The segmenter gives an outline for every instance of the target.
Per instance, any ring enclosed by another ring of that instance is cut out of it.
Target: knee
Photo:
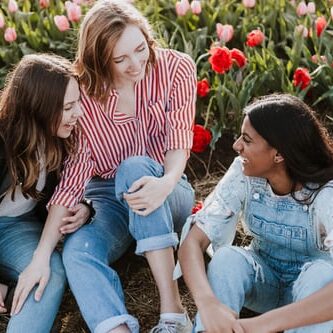
[[[249,272],[248,269],[249,265],[245,257],[245,254],[240,253],[239,251],[232,246],[224,246],[215,252],[210,263],[209,262],[207,273],[209,279],[213,279],[217,277],[221,278],[221,276],[228,277],[234,279],[238,277],[246,276]],[[237,275],[235,276],[234,272],[236,272],[235,267],[237,267]]]
[[[161,166],[156,162],[150,158],[146,156],[134,156],[126,159],[118,166],[115,180],[116,190],[120,187],[130,187],[134,181],[144,176],[162,176],[163,170]]]
[[[306,297],[321,289],[329,283],[333,281],[333,265],[326,261],[322,260],[318,260],[313,262],[304,265],[300,274],[293,286],[293,294],[294,300],[298,300]]]

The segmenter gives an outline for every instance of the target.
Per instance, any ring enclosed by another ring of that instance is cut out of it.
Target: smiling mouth
[[[241,160],[243,164],[247,164],[249,162],[247,158],[240,156]]]

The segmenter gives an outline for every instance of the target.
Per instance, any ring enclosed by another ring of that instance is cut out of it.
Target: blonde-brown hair
[[[41,157],[47,171],[59,170],[65,154],[73,152],[75,146],[73,134],[65,140],[57,137],[57,131],[62,119],[64,98],[69,80],[75,76],[69,61],[59,56],[47,54],[33,54],[24,56],[14,69],[7,77],[5,87],[1,94],[0,105],[0,134],[4,142],[6,161],[11,181],[12,199],[14,199],[16,184],[21,183],[23,195],[39,199],[41,194],[35,189],[40,173],[40,163]]]
[[[109,91],[113,88],[114,80],[112,73],[112,55],[114,47],[126,27],[130,24],[137,26],[143,34],[147,42],[149,50],[149,58],[146,72],[151,65],[155,65],[156,57],[154,49],[155,43],[149,23],[138,10],[124,0],[99,0],[88,12],[83,21],[80,28],[78,49],[76,59],[74,65],[80,81],[83,85],[88,95],[95,98],[100,101],[105,101]]]

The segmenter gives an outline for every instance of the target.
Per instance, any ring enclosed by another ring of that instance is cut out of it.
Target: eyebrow
[[[137,47],[135,47],[134,51],[139,49],[140,48],[144,46],[145,42],[146,41],[142,41]],[[116,60],[123,57],[128,56],[126,55],[120,55],[112,58],[115,60]]]

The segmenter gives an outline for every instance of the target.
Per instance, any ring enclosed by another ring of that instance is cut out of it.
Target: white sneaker
[[[193,329],[193,326],[191,321],[186,312],[186,322],[183,326],[180,322],[176,321],[172,321],[168,319],[160,319],[158,324],[153,328],[151,329],[150,333],[191,333]]]

